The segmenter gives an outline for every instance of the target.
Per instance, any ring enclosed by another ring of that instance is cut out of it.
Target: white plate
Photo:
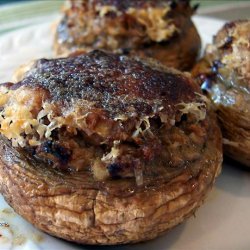
[[[92,250],[96,249],[137,250],[149,250],[153,249],[164,250],[169,249],[178,250],[182,249],[203,250],[207,249],[221,250],[238,249],[245,250],[250,249],[250,172],[237,167],[237,163],[230,162],[224,163],[223,172],[217,180],[214,188],[210,194],[206,202],[198,211],[195,216],[163,236],[155,240],[141,244],[110,247],[102,247],[79,245],[69,243],[49,236],[37,230],[13,212],[0,196],[0,236],[0,249],[23,250],[52,250],[56,249],[65,250],[75,250],[79,249]],[[0,82],[10,81],[12,73],[19,65],[31,60],[42,57],[52,57],[52,36],[50,30],[50,25],[55,17],[51,17],[51,20],[45,19],[42,25],[31,26],[27,28],[10,33],[0,38]],[[196,17],[194,19],[203,40],[203,44],[210,42],[212,37],[223,24],[223,21],[208,18]],[[8,223],[10,227],[4,227],[4,222]]]

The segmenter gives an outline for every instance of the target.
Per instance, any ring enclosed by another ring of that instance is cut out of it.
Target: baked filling
[[[249,154],[250,144],[250,124],[249,126],[250,112],[250,39],[249,35],[250,25],[250,20],[240,20],[225,24],[219,31],[214,38],[213,43],[207,46],[204,57],[200,61],[193,70],[193,74],[199,82],[202,88],[208,95],[211,99],[217,114],[219,120],[223,135],[224,150],[227,155],[247,166],[250,164]]]
[[[239,92],[248,102],[250,89],[250,39],[249,37],[250,21],[237,21],[226,24],[218,33],[215,37],[213,44],[208,45],[205,52],[205,56],[199,66],[194,73],[199,76],[201,81],[204,79],[203,88],[211,93],[215,103],[220,103],[226,106],[235,104],[236,101],[229,97],[235,94],[234,92]],[[227,97],[225,97],[225,93]]]
[[[189,5],[189,1],[174,1],[170,0],[160,1],[154,1],[150,0],[144,1],[119,1],[111,0],[101,1],[97,0],[93,1],[83,1],[70,1],[70,5],[64,8],[64,16],[57,29],[56,34],[56,39],[58,44],[66,49],[73,51],[81,49],[87,52],[93,49],[103,49],[114,52],[123,53],[127,50],[134,49],[148,45],[152,43],[163,43],[168,41],[173,37],[180,34],[186,22],[195,10]]]
[[[207,101],[200,93],[199,87],[193,83],[189,76],[174,70],[169,70],[157,64],[130,59],[124,56],[117,56],[98,51],[94,51],[89,54],[66,58],[49,60],[43,59],[37,61],[30,70],[25,73],[22,80],[16,83],[6,83],[1,85],[0,89],[1,125],[0,132],[11,141],[14,147],[20,147],[37,160],[45,162],[48,166],[65,171],[91,171],[95,179],[99,181],[120,178],[134,178],[138,186],[143,185],[143,179],[148,176],[165,176],[170,171],[187,167],[201,158],[206,144],[210,121],[207,115]]]
[[[194,74],[198,79],[204,91],[208,92],[215,105],[218,110],[219,117],[225,129],[232,132],[234,124],[238,127],[242,127],[248,129],[249,125],[247,120],[250,110],[250,41],[249,34],[250,26],[250,22],[246,20],[227,23],[218,33],[214,38],[214,43],[207,46],[204,57],[194,70]],[[226,137],[225,143],[229,143],[228,139],[233,140],[232,135],[224,134]],[[228,109],[232,109],[230,117],[228,115]],[[232,140],[230,143],[234,143]]]

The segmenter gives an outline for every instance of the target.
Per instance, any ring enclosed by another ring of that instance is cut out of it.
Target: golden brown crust
[[[200,51],[201,41],[198,33],[191,19],[194,9],[190,6],[189,1],[167,1],[127,1],[123,2],[113,1],[84,1],[72,2],[70,7],[64,11],[64,16],[57,28],[54,43],[54,49],[57,55],[67,55],[76,51],[88,52],[94,49],[99,49],[132,56],[150,57],[158,60],[165,65],[184,70],[190,69],[193,65]]]
[[[153,188],[147,187],[129,189],[126,196],[120,196],[101,188],[97,183],[92,183],[86,179],[84,173],[68,175],[42,166],[36,165],[22,153],[15,150],[5,139],[1,138],[0,151],[1,156],[0,167],[0,176],[1,190],[6,200],[14,209],[18,213],[37,227],[42,230],[53,235],[72,241],[88,244],[103,244],[107,245],[131,243],[153,239],[181,222],[185,219],[194,214],[195,210],[202,204],[216,177],[220,173],[222,159],[220,130],[213,119],[211,123],[210,138],[204,153],[199,172],[192,171],[192,167],[184,170],[169,181],[158,183]]]
[[[250,27],[250,20],[240,20],[225,24],[223,28],[218,32],[214,38],[214,43],[207,47],[205,55],[193,69],[193,74],[201,84],[203,89],[208,92],[214,103],[222,129],[224,140],[224,148],[227,155],[245,165],[250,167],[250,119],[250,39],[249,35]]]
[[[127,118],[136,116],[141,117],[158,113],[159,110],[168,110],[169,114],[177,112],[175,105],[182,102],[187,103],[198,99],[195,93],[201,93],[198,87],[189,76],[173,69],[165,68],[156,62],[152,61],[141,61],[137,59],[133,60],[126,56],[121,56],[96,50],[86,54],[65,58],[49,59],[42,59],[38,60],[19,82],[7,87],[11,90],[15,90],[23,88],[41,88],[50,95],[44,99],[50,103],[62,103],[66,110],[72,102],[85,101],[90,110],[92,106],[106,112],[105,116],[114,119],[123,114]]]

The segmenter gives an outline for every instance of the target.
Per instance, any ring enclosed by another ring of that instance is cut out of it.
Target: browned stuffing
[[[25,73],[22,80],[15,84],[10,83],[1,85],[1,127],[0,132],[12,141],[13,146],[22,148],[32,155],[39,161],[44,161],[52,167],[66,171],[92,171],[96,180],[104,180],[112,178],[135,178],[138,185],[143,184],[143,178],[160,173],[163,177],[172,168],[182,168],[194,162],[198,162],[206,145],[208,131],[210,122],[207,116],[207,104],[198,87],[189,76],[178,71],[167,69],[157,64],[130,59],[124,56],[117,56],[97,51],[88,54],[74,57],[47,60],[43,59],[36,62],[30,71]]]
[[[190,18],[196,9],[191,7],[189,1],[178,0],[176,1],[171,0],[157,1],[148,0],[144,1],[115,1],[83,0],[76,1],[70,0],[68,5],[64,8],[63,17],[56,29],[54,48],[57,55],[65,55],[77,51],[88,52],[94,49],[99,49],[112,52],[134,56],[150,57],[157,59],[166,65],[184,69],[190,68],[199,52],[201,42],[198,34]],[[178,48],[173,44],[177,44],[183,48]]]

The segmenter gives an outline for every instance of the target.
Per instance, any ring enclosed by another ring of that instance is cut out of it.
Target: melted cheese
[[[178,109],[183,113],[181,114],[192,114],[196,116],[198,122],[199,121],[204,120],[206,117],[206,107],[205,103],[201,103],[194,102],[190,103],[181,103],[177,105],[183,108]]]
[[[166,7],[158,8],[153,8],[151,7],[143,9],[128,8],[127,13],[134,17],[136,20],[146,28],[146,32],[149,37],[152,41],[160,42],[166,40],[171,37],[177,29],[176,29],[175,25],[171,23],[171,19],[167,19],[166,16],[169,11],[170,11],[170,7],[168,6],[164,6]]]

